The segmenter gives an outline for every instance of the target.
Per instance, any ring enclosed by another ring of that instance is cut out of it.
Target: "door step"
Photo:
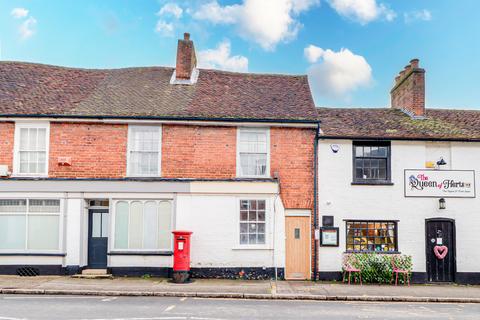
[[[72,276],[74,278],[94,279],[112,279],[113,277],[112,275],[107,273],[107,269],[84,269],[81,274],[77,274]]]

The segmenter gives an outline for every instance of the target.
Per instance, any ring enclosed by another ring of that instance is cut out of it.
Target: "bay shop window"
[[[60,211],[60,200],[56,199],[0,199],[0,252],[41,252],[58,251],[60,248]]]
[[[397,221],[368,221],[358,220],[356,221],[346,221],[346,248],[347,252],[398,252]]]
[[[173,216],[172,211],[173,209],[171,200],[120,200],[115,202],[114,207],[114,241],[113,249],[121,251],[168,251],[172,250],[172,234]]]

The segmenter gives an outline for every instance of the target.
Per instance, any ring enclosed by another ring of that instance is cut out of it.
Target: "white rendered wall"
[[[284,267],[285,259],[284,210],[279,197],[272,195],[247,195],[243,196],[229,195],[181,195],[177,196],[176,213],[176,229],[193,231],[191,246],[191,267],[202,267]],[[267,215],[267,232],[266,245],[257,247],[258,248],[239,245],[239,199],[266,199],[268,208]]]
[[[322,215],[333,215],[335,219],[335,226],[339,227],[339,247],[319,247],[319,271],[341,271],[341,256],[345,251],[345,219],[398,220],[398,248],[401,253],[413,256],[413,271],[426,272],[425,243],[425,219],[438,217],[455,219],[456,229],[457,272],[479,272],[480,253],[476,248],[480,226],[480,201],[478,197],[473,199],[462,199],[446,198],[447,210],[438,210],[438,198],[404,198],[404,169],[424,169],[426,161],[436,161],[442,155],[448,164],[445,169],[460,170],[475,170],[477,193],[480,188],[478,174],[480,170],[480,143],[438,143],[403,141],[391,141],[392,186],[370,186],[352,185],[352,140],[319,140],[319,214],[320,224]],[[333,153],[330,144],[336,144],[340,146],[338,153]]]

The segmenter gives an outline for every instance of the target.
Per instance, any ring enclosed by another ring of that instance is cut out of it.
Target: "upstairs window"
[[[254,129],[240,128],[238,135],[238,146],[237,169],[238,177],[269,177],[269,129]]]
[[[48,165],[49,123],[16,123],[15,142],[15,158],[14,173],[18,175],[37,176],[44,176],[48,174]]]
[[[127,164],[129,176],[145,176],[149,177],[156,176],[160,176],[161,146],[161,126],[129,126],[128,149],[128,157]]]
[[[353,147],[353,152],[354,156],[353,163],[353,167],[354,182],[363,183],[390,182],[391,178],[390,169],[390,142],[354,142]]]

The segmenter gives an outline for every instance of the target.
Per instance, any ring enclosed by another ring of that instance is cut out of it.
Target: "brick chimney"
[[[400,109],[407,113],[413,117],[421,118],[425,116],[425,70],[419,67],[419,59],[412,59],[409,64],[399,74],[395,79],[395,84],[390,93],[391,95],[391,107],[394,108]]]
[[[194,45],[190,38],[190,33],[184,33],[184,39],[179,39],[178,42],[176,62],[176,80],[190,80],[191,78],[197,63]]]

